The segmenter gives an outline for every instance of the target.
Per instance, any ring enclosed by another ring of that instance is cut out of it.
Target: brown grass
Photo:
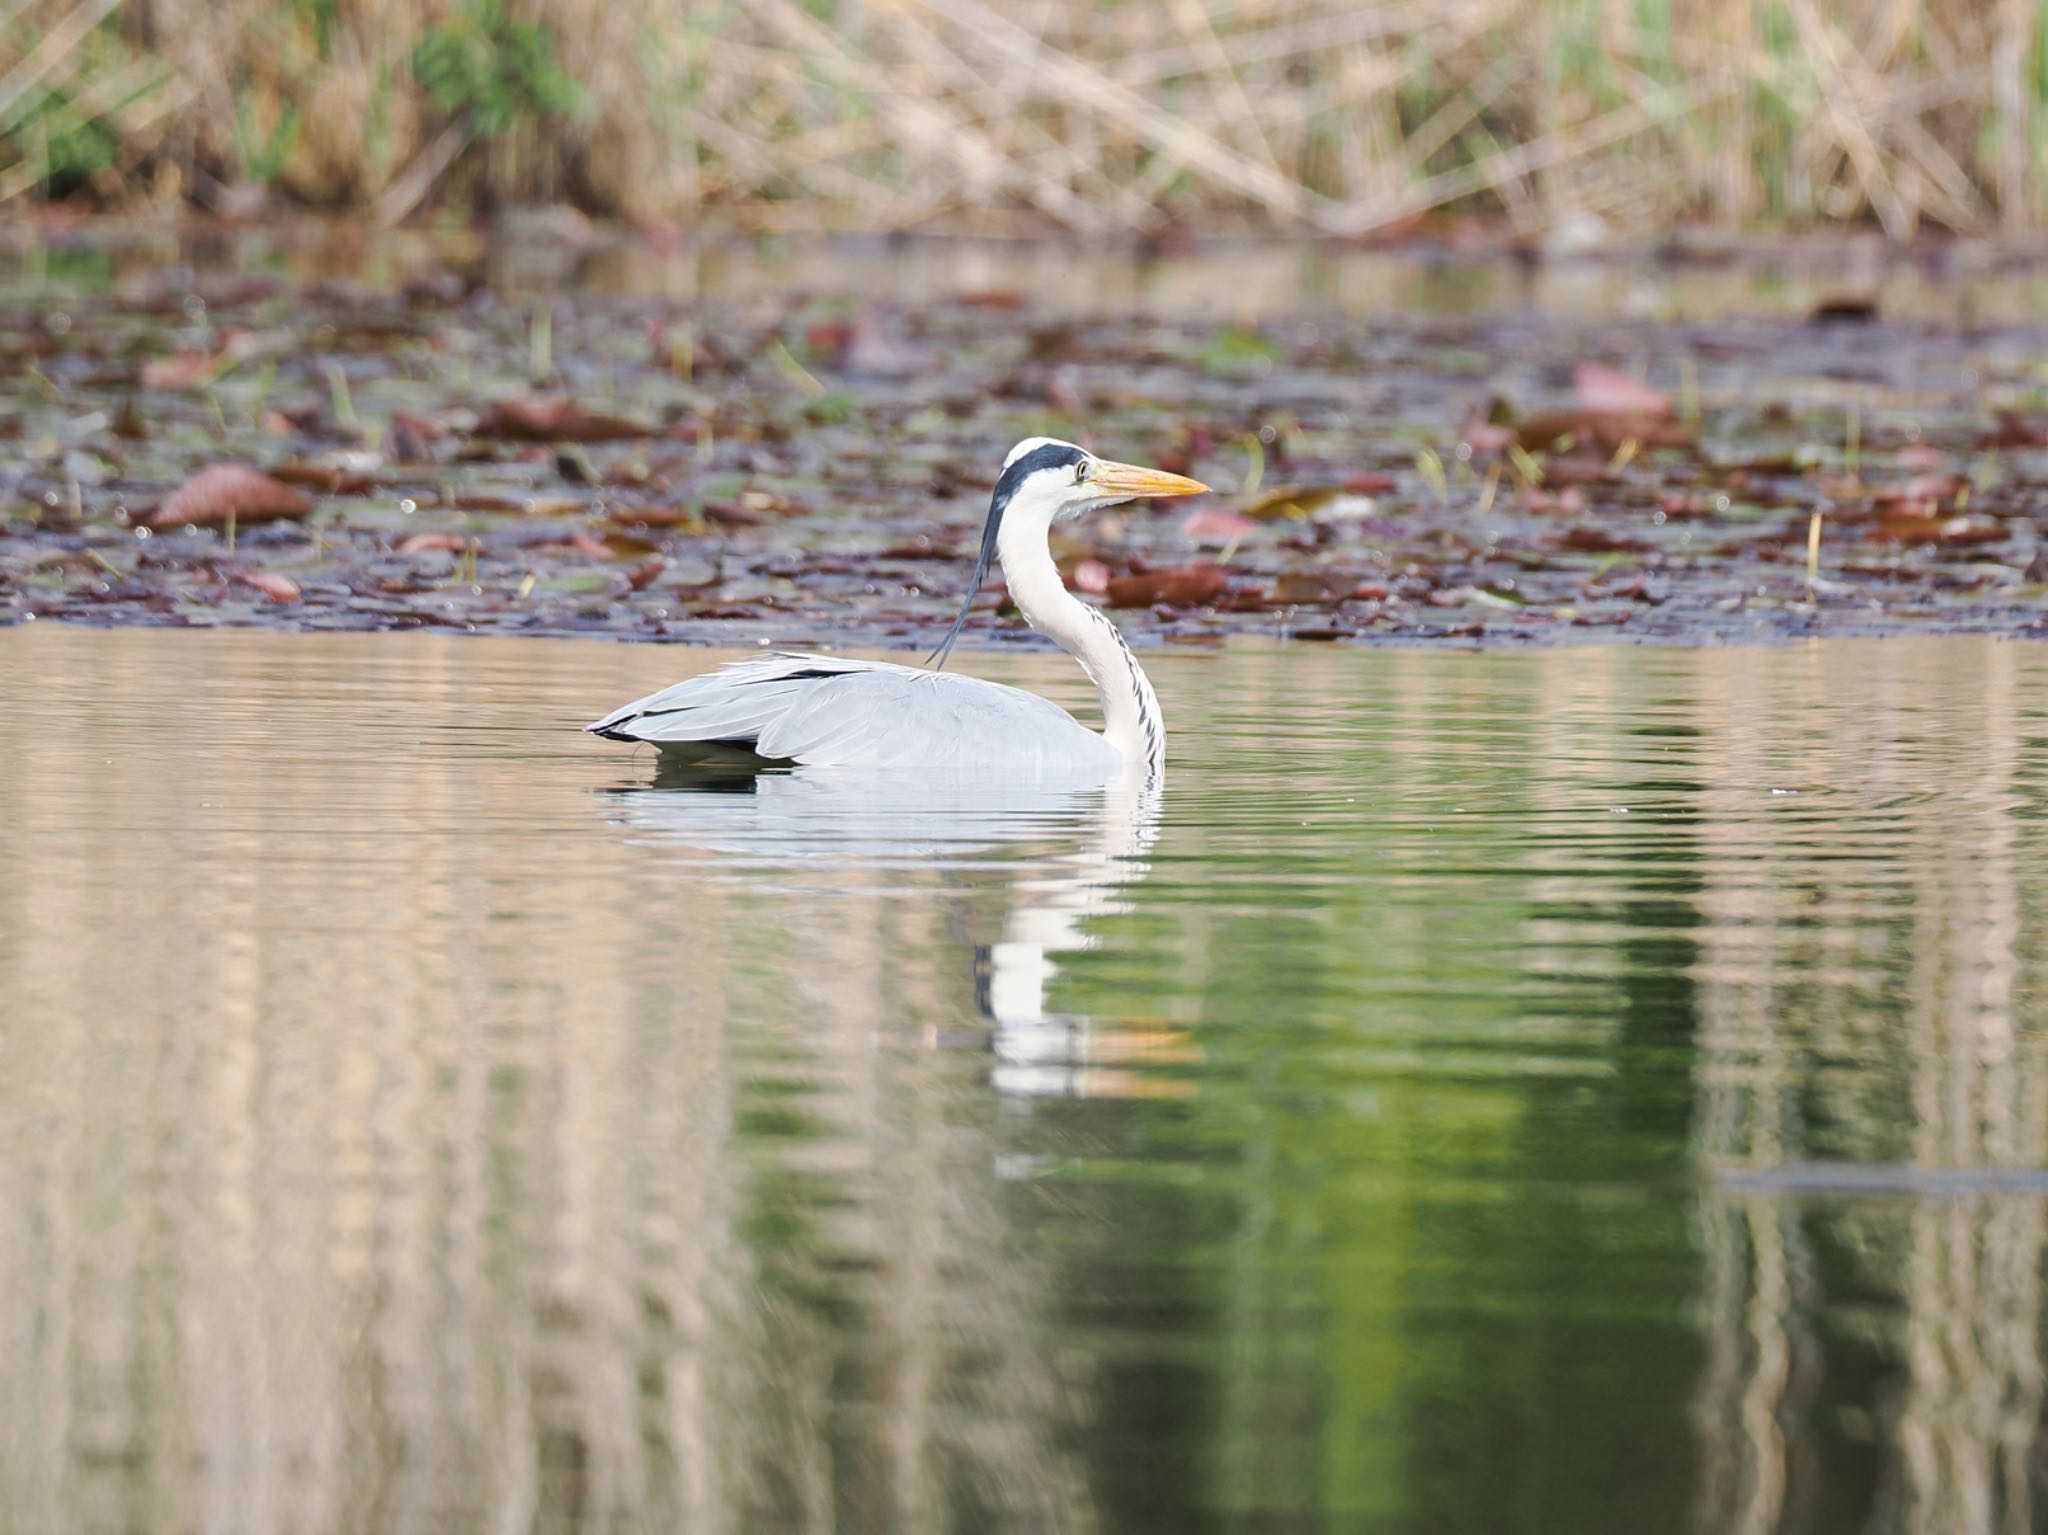
[[[1347,6],[1304,0],[1034,0],[890,0],[822,7],[792,0],[507,0],[508,9],[551,30],[556,61],[584,88],[579,112],[526,115],[491,137],[430,102],[411,73],[414,44],[462,0],[17,0],[0,39],[0,198],[80,192],[115,204],[171,196],[232,205],[255,194],[398,219],[429,202],[498,204],[556,197],[640,220],[680,219],[713,204],[765,222],[905,228],[1009,214],[1083,233],[1156,232],[1197,216],[1295,232],[1367,235],[1446,208],[1504,216],[1516,230],[1656,229],[1685,218],[1734,225],[1872,220],[1902,239],[1927,222],[1966,232],[2032,228],[2043,212],[2044,40],[2032,0],[1398,0]],[[105,165],[70,148],[86,124],[97,124]]]

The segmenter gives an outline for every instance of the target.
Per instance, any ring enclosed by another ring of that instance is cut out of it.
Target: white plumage
[[[933,659],[943,664],[993,560],[1000,559],[1012,598],[1029,624],[1075,656],[1096,686],[1104,716],[1103,732],[1090,731],[1052,703],[1021,690],[968,677],[892,664],[786,653],[735,663],[633,702],[587,728],[608,739],[651,743],[673,756],[739,754],[762,761],[838,767],[932,770],[1016,779],[1108,779],[1128,769],[1156,779],[1164,764],[1165,727],[1153,689],[1113,622],[1066,591],[1050,554],[1049,529],[1055,520],[1141,496],[1180,496],[1207,490],[1184,477],[1098,459],[1070,443],[1034,437],[1012,448],[994,491],[968,602]]]
[[[606,738],[651,743],[674,755],[734,750],[770,760],[825,766],[867,766],[977,773],[995,770],[1021,778],[1086,776],[1106,779],[1122,766],[1122,753],[1052,702],[1022,690],[974,678],[899,665],[797,653],[779,653],[732,663],[639,699],[587,728]]]

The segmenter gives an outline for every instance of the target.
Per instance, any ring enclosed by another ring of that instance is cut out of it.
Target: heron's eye
[[[1076,465],[1075,476],[1075,483],[1080,484],[1087,480],[1089,473],[1089,466],[1085,461]]]

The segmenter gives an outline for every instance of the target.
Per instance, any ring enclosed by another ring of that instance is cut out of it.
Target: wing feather
[[[813,655],[782,653],[734,663],[637,700],[587,728],[611,739],[648,742],[667,748],[714,744],[748,749],[765,758],[819,764],[931,768],[1024,775],[1077,769],[1112,773],[1122,760],[1112,747],[1051,702],[1021,690],[957,674]]]

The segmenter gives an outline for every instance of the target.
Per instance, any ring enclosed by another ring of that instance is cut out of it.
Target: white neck
[[[1164,721],[1155,693],[1117,627],[1104,614],[1068,593],[1050,554],[1044,522],[1032,517],[1014,517],[1014,510],[998,534],[998,551],[1009,592],[1028,623],[1076,658],[1097,688],[1105,724],[1102,736],[1121,753],[1127,764],[1141,766],[1154,778],[1163,770],[1165,755]]]

